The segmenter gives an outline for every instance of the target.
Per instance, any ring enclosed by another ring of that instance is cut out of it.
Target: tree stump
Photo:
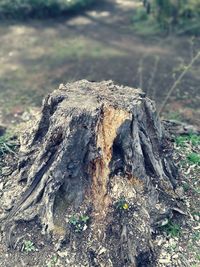
[[[83,80],[61,86],[45,98],[41,111],[36,120],[31,122],[28,128],[21,136],[20,158],[17,171],[12,176],[12,185],[9,191],[4,194],[6,201],[4,222],[5,232],[9,229],[14,221],[17,225],[22,221],[36,220],[40,222],[45,232],[52,235],[57,240],[67,240],[66,250],[68,261],[68,266],[149,266],[155,266],[155,252],[151,241],[153,228],[164,218],[171,216],[171,210],[176,200],[174,191],[176,184],[177,171],[171,158],[172,151],[156,112],[155,105],[141,90],[116,85],[111,81],[96,83]],[[11,234],[6,236],[11,246]]]

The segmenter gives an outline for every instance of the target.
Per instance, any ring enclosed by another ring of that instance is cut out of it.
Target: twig
[[[140,60],[139,63],[138,71],[139,77],[139,88],[143,88],[143,62],[146,56],[145,54]]]
[[[155,77],[155,76],[157,72],[158,65],[160,58],[159,56],[155,56],[155,58],[153,70],[151,74],[151,76],[148,83],[147,93],[147,97],[149,95],[149,91],[151,90]],[[155,95],[155,88],[152,93],[152,99],[154,99]]]
[[[190,40],[190,51],[191,61],[193,59],[194,55],[194,35]]]
[[[161,106],[158,113],[160,115],[163,111],[164,108],[172,93],[176,87],[181,81],[185,75],[195,62],[196,61],[197,61],[200,56],[200,50],[196,55],[191,61],[185,68],[181,74],[180,74],[178,78],[174,83],[168,92],[168,93],[165,98],[161,105]]]

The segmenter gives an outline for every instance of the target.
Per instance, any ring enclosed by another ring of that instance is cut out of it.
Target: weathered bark
[[[41,223],[45,231],[59,238],[67,238],[69,234],[69,225],[67,221],[72,214],[87,214],[90,218],[90,223],[87,230],[81,236],[73,235],[73,246],[68,246],[69,255],[68,256],[69,266],[155,266],[154,252],[151,243],[151,235],[153,227],[163,218],[171,216],[171,210],[175,197],[174,188],[176,184],[176,169],[171,159],[171,151],[155,109],[155,105],[141,90],[114,85],[111,81],[98,83],[93,83],[83,80],[78,82],[62,85],[56,90],[45,98],[41,111],[36,122],[31,122],[30,127],[21,137],[20,159],[17,170],[13,176],[13,188],[4,196],[11,201],[4,209],[9,211],[4,223],[10,227],[11,221],[19,222],[20,220],[27,221],[37,218]],[[123,195],[129,205],[129,209],[125,212],[118,211],[115,205]],[[75,245],[76,251],[72,250]]]

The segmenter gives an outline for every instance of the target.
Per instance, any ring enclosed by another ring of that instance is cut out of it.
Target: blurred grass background
[[[134,29],[139,33],[144,35],[149,34],[171,33],[182,34],[200,34],[200,0],[141,0],[143,3],[136,11],[133,18]]]

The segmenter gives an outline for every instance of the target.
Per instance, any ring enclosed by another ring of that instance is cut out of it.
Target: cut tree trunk
[[[172,208],[175,204],[175,192],[177,171],[171,158],[171,150],[156,112],[154,102],[147,98],[141,90],[115,85],[111,81],[97,83],[84,80],[63,85],[45,98],[41,112],[36,120],[31,122],[28,128],[21,137],[20,158],[17,171],[11,177],[13,185],[9,191],[3,195],[6,199],[4,224],[5,230],[10,229],[13,222],[17,224],[21,221],[39,220],[45,232],[50,233],[59,240],[70,239],[66,248],[69,266],[155,266],[155,255],[151,240],[153,228],[165,219],[170,217]],[[89,220],[86,225],[82,217],[84,227],[79,229],[77,221],[72,221],[73,216],[88,215]],[[12,246],[11,237],[9,233],[6,240]]]

